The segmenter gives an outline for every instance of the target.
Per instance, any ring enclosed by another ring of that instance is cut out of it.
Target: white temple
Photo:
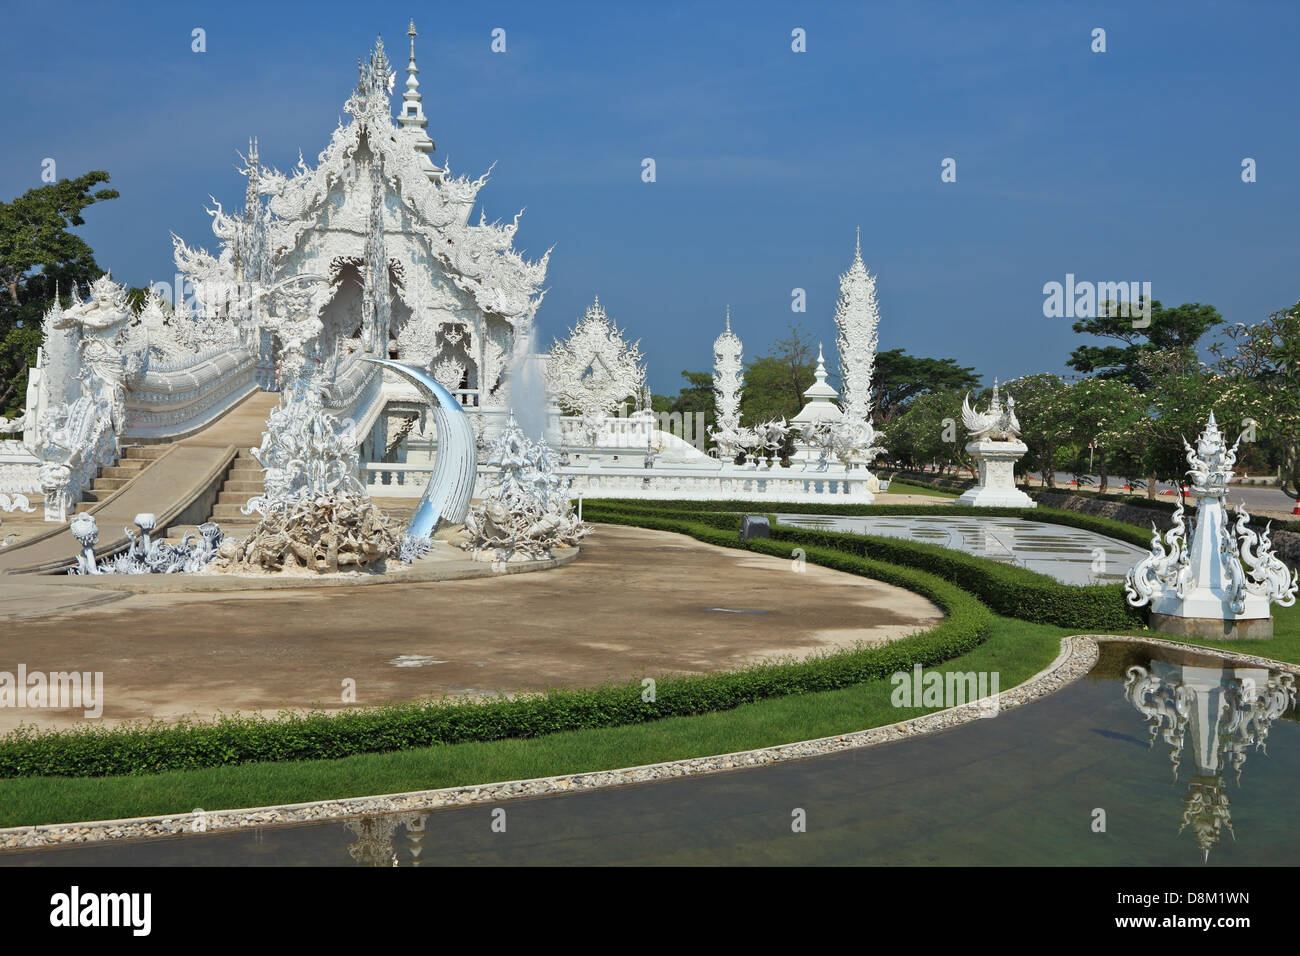
[[[361,70],[357,89],[343,107],[352,120],[336,129],[314,167],[301,161],[290,175],[259,167],[255,142],[248,158],[245,208],[239,216],[213,212],[213,230],[221,246],[216,257],[175,240],[176,266],[192,284],[207,313],[236,323],[257,352],[264,385],[270,384],[283,343],[275,322],[266,321],[266,302],[283,282],[310,280],[309,307],[321,325],[313,358],[324,365],[339,364],[362,351],[429,367],[441,385],[459,394],[466,408],[504,410],[508,406],[506,372],[517,342],[525,341],[541,300],[549,253],[531,263],[512,248],[520,216],[508,224],[469,221],[478,193],[488,178],[453,177],[448,168],[435,166],[419,91],[414,24],[401,116],[394,123],[389,92],[394,81],[381,39]]]
[[[370,496],[418,497],[438,457],[438,439],[425,399],[409,377],[368,359],[396,360],[428,374],[469,416],[477,447],[480,485],[493,475],[490,450],[514,413],[532,441],[544,437],[557,449],[556,468],[573,496],[870,502],[879,485],[867,466],[879,449],[869,413],[878,319],[873,279],[862,264],[860,242],[842,284],[835,320],[845,394],[841,411],[820,354],[816,382],[808,391],[809,407],[792,421],[741,424],[742,346],[728,319],[714,349],[718,418],[713,436],[661,419],[652,412],[641,355],[597,300],[547,355],[534,352],[534,320],[542,301],[550,251],[529,261],[513,245],[520,220],[490,223],[472,212],[488,175],[471,180],[435,163],[422,102],[413,23],[400,112],[393,117],[395,79],[381,39],[362,63],[341,121],[313,165],[302,159],[288,174],[263,165],[255,138],[243,165],[243,209],[210,208],[215,252],[173,236],[177,288],[159,284],[138,314],[127,307],[125,289],[106,275],[65,311],[56,304],[44,320],[44,347],[30,377],[26,413],[5,429],[24,436],[0,441],[0,493],[44,494],[46,520],[65,521],[76,510],[127,484],[134,470],[115,467],[133,445],[170,443],[202,431],[260,392],[282,392],[281,414],[268,416],[262,447],[290,422],[333,422],[338,441],[355,443],[356,483]],[[278,495],[279,475],[265,472],[266,495]],[[779,460],[792,434],[799,450],[791,459]],[[176,515],[200,507],[174,501]]]

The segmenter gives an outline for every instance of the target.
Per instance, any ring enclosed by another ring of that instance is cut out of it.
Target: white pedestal
[[[1035,508],[1036,504],[1030,497],[1014,486],[1014,465],[1029,449],[1020,441],[978,441],[969,443],[965,450],[971,454],[978,467],[978,478],[976,486],[963,493],[954,503],[962,506],[985,507]]]

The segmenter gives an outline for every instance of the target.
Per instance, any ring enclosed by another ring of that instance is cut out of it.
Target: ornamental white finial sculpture
[[[978,476],[976,485],[962,494],[955,503],[959,505],[982,507],[1034,508],[1037,504],[1014,485],[1014,465],[1029,449],[1020,439],[1020,426],[1014,412],[1015,400],[1008,395],[1004,406],[996,378],[990,405],[986,412],[978,412],[970,405],[968,392],[963,401],[962,420],[972,439],[965,447],[976,463]]]
[[[1295,605],[1298,588],[1297,576],[1271,551],[1270,523],[1261,534],[1248,528],[1249,514],[1238,506],[1235,527],[1229,527],[1225,502],[1240,439],[1229,449],[1212,412],[1194,448],[1184,440],[1192,493],[1198,504],[1189,544],[1181,499],[1175,512],[1173,526],[1162,538],[1154,526],[1151,553],[1127,573],[1126,586],[1128,602],[1135,607],[1151,605],[1151,626],[1158,631],[1192,637],[1224,639],[1265,639],[1273,637],[1270,603],[1285,607]]]
[[[862,260],[859,229],[854,258],[849,270],[840,277],[840,293],[834,318],[837,331],[836,345],[840,360],[841,402],[846,419],[859,423],[870,422],[872,409],[871,390],[878,339],[879,314],[876,292],[876,279],[867,270]]]
[[[597,297],[563,342],[555,342],[549,353],[546,365],[546,378],[550,389],[565,410],[577,413],[588,423],[614,413],[619,403],[641,393],[646,374],[638,341],[629,345],[624,338],[624,333],[606,314]]]
[[[1264,749],[1272,724],[1296,703],[1295,676],[1243,665],[1215,667],[1150,660],[1149,667],[1133,666],[1126,670],[1125,697],[1147,720],[1151,746],[1160,738],[1166,743],[1175,781],[1178,777],[1182,756],[1189,737],[1193,767],[1178,833],[1190,828],[1205,860],[1219,841],[1223,829],[1233,834],[1230,803],[1226,795],[1226,773],[1233,770],[1239,787],[1248,749]]]
[[[741,449],[752,441],[753,436],[741,428],[740,401],[743,388],[743,342],[731,329],[729,305],[727,306],[724,332],[715,340],[713,381],[717,421],[710,434],[717,446],[719,459],[734,459]]]

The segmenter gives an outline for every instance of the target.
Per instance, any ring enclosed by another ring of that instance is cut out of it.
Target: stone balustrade
[[[140,380],[131,384],[126,394],[126,420],[124,434],[125,439],[158,439],[183,437],[207,425],[258,388],[256,355],[243,349],[225,348],[199,354],[185,364],[153,365]]]

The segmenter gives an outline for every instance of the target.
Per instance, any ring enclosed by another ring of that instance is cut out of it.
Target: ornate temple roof
[[[281,274],[288,261],[320,230],[327,211],[334,215],[333,228],[358,232],[357,252],[360,256],[367,222],[338,223],[340,208],[331,208],[331,196],[368,188],[357,174],[358,165],[372,160],[378,163],[387,199],[385,230],[420,236],[430,258],[483,312],[502,316],[513,325],[529,324],[541,303],[550,250],[531,263],[512,247],[522,211],[509,223],[488,223],[481,211],[478,223],[469,222],[473,207],[492,170],[475,179],[452,176],[449,165],[439,168],[430,158],[434,145],[427,133],[418,86],[413,22],[409,30],[411,50],[402,115],[394,122],[390,97],[395,80],[380,37],[369,59],[360,63],[358,85],[343,107],[350,122],[340,122],[313,167],[301,158],[291,174],[260,167],[254,147],[244,170],[256,206],[239,215],[226,214],[214,199],[213,230],[223,248],[218,256],[190,248],[174,236],[176,266],[196,281],[241,281],[251,269],[263,282]],[[390,222],[399,209],[400,226]]]

